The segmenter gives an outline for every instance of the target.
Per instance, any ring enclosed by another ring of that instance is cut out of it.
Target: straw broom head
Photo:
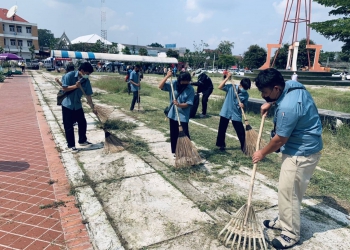
[[[258,137],[258,133],[249,125],[248,121],[246,121],[246,132],[244,149],[244,153],[249,156],[252,156],[256,150],[256,142]],[[259,148],[262,148],[266,146],[267,145],[265,141],[261,139],[260,142]]]
[[[192,143],[185,133],[183,131],[182,126],[179,126],[179,135],[177,140],[176,153],[175,167],[180,168],[185,167],[189,167],[191,166],[200,164],[202,160],[197,150]]]
[[[125,149],[124,148],[122,144],[122,141],[112,134],[105,130],[104,129],[105,135],[104,151],[107,153],[116,153],[121,151]]]
[[[94,107],[97,112],[97,115],[101,122],[104,123],[106,122],[111,114],[114,110],[114,108],[100,105],[99,104],[95,104]]]

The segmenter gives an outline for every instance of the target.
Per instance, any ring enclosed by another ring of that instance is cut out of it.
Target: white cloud
[[[124,15],[129,16],[133,16],[135,14],[132,12],[128,12]]]
[[[273,2],[273,6],[276,12],[281,15],[284,15],[287,3],[287,0],[283,0],[279,2]]]
[[[209,13],[207,14],[203,13],[199,13],[197,16],[193,17],[187,17],[187,21],[190,22],[197,23],[201,23],[205,20],[210,18],[213,15]]]
[[[110,27],[109,26],[109,30],[124,31],[129,29],[129,27],[125,25],[114,25]]]
[[[186,3],[186,9],[192,10],[196,10],[197,8],[197,0],[187,0]]]
[[[230,29],[228,28],[224,28],[226,29],[222,29],[223,34],[224,33],[229,32]]]
[[[245,31],[241,34],[246,35],[248,35],[252,33],[249,31]]]

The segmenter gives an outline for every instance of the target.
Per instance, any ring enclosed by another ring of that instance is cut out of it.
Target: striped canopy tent
[[[158,57],[146,56],[134,55],[114,54],[102,53],[84,52],[72,51],[56,50],[52,50],[51,52],[51,56],[57,58],[63,58],[82,59],[99,60],[118,61],[141,62],[154,63],[158,63],[177,64],[178,62],[179,61],[175,58],[169,57]]]

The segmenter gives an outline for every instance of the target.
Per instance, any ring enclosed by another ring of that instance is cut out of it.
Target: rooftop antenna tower
[[[107,44],[106,46],[107,34],[107,30],[105,29],[106,23],[106,17],[105,4],[105,0],[101,0],[101,36],[103,40],[102,42],[104,43],[104,48],[106,48]]]

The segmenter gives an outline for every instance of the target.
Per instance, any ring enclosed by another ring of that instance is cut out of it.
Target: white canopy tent
[[[87,35],[79,37],[71,41],[72,44],[87,43],[95,44],[95,43],[99,40],[105,44],[108,45],[112,45],[112,43],[107,40],[103,39],[103,38],[96,34],[90,34],[92,35]]]
[[[135,55],[113,54],[105,53],[83,52],[71,51],[57,50],[52,50],[51,53],[51,57],[60,58],[84,59],[93,60],[99,60],[118,61],[125,62],[123,61],[134,62],[140,62],[155,63],[178,64],[178,60],[176,58],[168,57],[159,57],[145,56]]]

